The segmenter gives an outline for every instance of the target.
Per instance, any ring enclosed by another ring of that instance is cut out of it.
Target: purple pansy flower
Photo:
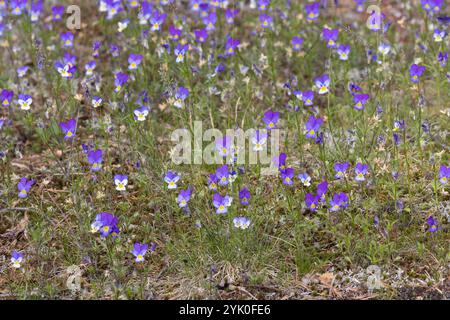
[[[74,137],[75,136],[76,126],[77,124],[75,119],[71,119],[66,122],[61,122],[59,125],[63,133],[65,134],[64,139],[70,139]]]
[[[229,169],[228,165],[223,165],[217,169],[215,174],[218,181],[218,184],[223,186],[228,185],[229,181]]]
[[[231,55],[235,55],[237,47],[240,45],[240,40],[229,37],[227,40],[225,47],[225,54],[229,56]]]
[[[115,175],[114,177],[114,181],[116,188],[117,191],[125,191],[128,183],[128,179],[127,175]]]
[[[440,167],[439,174],[439,179],[441,183],[442,184],[447,184],[450,177],[450,166],[441,165]]]
[[[32,102],[33,101],[31,96],[26,94],[19,94],[18,99],[18,103],[22,111],[23,110],[30,110]]]
[[[238,216],[240,217],[234,217],[233,220],[234,227],[244,230],[248,228],[249,227],[251,223],[250,219],[247,218],[242,216]]]
[[[186,207],[191,197],[192,193],[192,189],[188,188],[189,189],[181,190],[177,198],[177,202],[180,208],[182,208]]]
[[[88,161],[91,166],[91,170],[94,171],[99,171],[101,168],[102,158],[103,152],[101,149],[97,149],[97,150],[90,151],[87,156],[88,157]]]
[[[323,119],[321,118],[317,118],[311,115],[305,125],[305,136],[308,138],[312,138],[316,139],[317,137],[318,132],[320,128],[323,123]]]
[[[291,185],[293,184],[294,170],[293,168],[288,168],[281,170],[280,175],[280,176],[283,181],[283,184],[287,185]]]
[[[410,68],[410,80],[415,83],[418,83],[420,79],[421,76],[426,69],[426,67],[415,64],[412,64]]]
[[[354,104],[354,109],[359,110],[359,111],[364,109],[364,106],[369,99],[371,97],[367,94],[353,94],[355,106]]]
[[[209,174],[208,177],[208,182],[207,180],[208,185],[208,189],[211,190],[216,190],[217,188],[218,179],[216,175],[214,174]]]
[[[23,254],[15,250],[14,250],[11,255],[11,261],[10,259],[13,268],[17,269],[21,267],[21,263],[23,262]]]
[[[255,152],[262,151],[264,148],[264,146],[267,142],[268,135],[266,131],[264,130],[262,131],[257,129],[252,137],[253,151],[257,151]]]
[[[296,36],[294,36],[291,41],[293,48],[294,51],[300,51],[303,43],[304,41],[304,39],[300,37]]]
[[[10,90],[4,89],[3,89],[0,94],[0,101],[3,107],[9,107],[11,103],[14,96],[14,92]]]
[[[26,198],[28,197],[28,193],[31,187],[35,182],[36,181],[32,179],[28,180],[25,176],[24,178],[23,176],[17,185],[17,189],[19,190],[18,197],[21,198]]]
[[[317,2],[311,4],[305,5],[306,19],[310,21],[316,21],[319,16],[319,12],[320,4]]]
[[[232,203],[232,199],[230,196],[226,195],[227,196],[222,196],[218,193],[215,193],[213,197],[213,205],[216,209],[216,213],[219,214],[223,214],[227,213],[228,208],[231,204]]]
[[[318,197],[319,197],[321,202],[324,202],[325,200],[326,194],[328,191],[328,182],[325,180],[318,184],[316,193]]]
[[[351,45],[340,44],[337,49],[337,53],[339,54],[339,59],[343,61],[349,60],[348,59],[351,47],[349,46]]]
[[[107,212],[102,212],[98,214],[97,214],[95,219],[93,223],[91,225],[91,232],[94,233],[100,231],[101,237],[103,238],[111,234],[113,237],[117,236],[119,232],[118,223],[118,218],[114,216],[114,215]]]
[[[313,105],[314,97],[314,91],[309,91],[311,90],[303,92],[302,97],[303,102],[305,106],[309,106]]]
[[[143,56],[138,54],[135,54],[131,53],[128,58],[128,65],[129,63],[128,69],[131,70],[136,70],[142,61],[143,60]]]
[[[278,123],[280,113],[279,112],[275,112],[271,110],[265,112],[263,119],[264,123],[266,124],[266,128],[270,130],[273,129],[277,128],[276,127],[277,121]]]
[[[355,175],[355,180],[359,182],[364,181],[365,181],[365,176],[368,171],[368,165],[363,164],[359,162],[357,164],[355,168],[355,172],[356,176]]]
[[[131,253],[134,255],[136,263],[137,262],[142,262],[145,260],[144,257],[148,249],[148,245],[146,244],[142,244],[138,242],[136,242],[133,247],[133,249]]]
[[[208,37],[208,31],[205,29],[198,29],[194,31],[195,37],[196,37],[196,41],[200,43],[204,43]]]
[[[233,147],[233,142],[231,138],[232,137],[226,136],[216,141],[216,147],[220,156],[225,157],[226,157],[231,154]]]
[[[347,170],[349,166],[349,164],[348,162],[345,162],[341,163],[335,163],[334,168],[335,174],[335,178],[337,179],[341,179],[344,177]]]
[[[438,231],[439,230],[437,222],[432,215],[427,218],[427,225],[429,226],[428,231],[429,232],[433,233]]]
[[[68,31],[60,34],[60,38],[63,43],[63,46],[66,47],[72,47],[73,45],[74,38],[74,34],[72,32]]]
[[[333,196],[332,201],[331,199],[329,203],[330,205],[330,211],[336,212],[347,207],[348,205],[348,197],[346,193],[342,192],[340,193],[335,193]]]
[[[248,205],[251,197],[250,191],[246,188],[244,186],[244,188],[240,190],[239,194],[239,198],[242,205]]]
[[[175,95],[175,99],[174,106],[178,108],[183,108],[184,106],[184,102],[187,98],[189,95],[189,91],[187,88],[180,86],[177,90],[176,94]]]
[[[337,39],[339,34],[339,30],[337,29],[330,29],[325,27],[322,31],[322,36],[325,41],[327,41],[327,47],[330,48],[334,48],[336,45]]]
[[[180,177],[176,172],[172,171],[168,171],[165,176],[164,179],[164,180],[168,185],[168,189],[170,190],[178,188],[176,183],[179,181]]]
[[[311,193],[307,193],[305,196],[305,202],[307,207],[310,211],[314,212],[316,211],[319,204],[319,196],[315,195]]]
[[[118,93],[119,92],[120,92],[124,84],[128,81],[129,77],[128,75],[124,73],[119,72],[115,74],[115,82],[114,80],[115,87],[114,91]]]
[[[315,86],[317,87],[318,91],[319,94],[322,95],[328,93],[329,89],[330,81],[330,77],[326,74],[316,78],[315,81]]]

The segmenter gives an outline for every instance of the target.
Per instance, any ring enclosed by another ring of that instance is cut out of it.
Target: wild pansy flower
[[[148,108],[144,106],[145,107],[138,108],[133,111],[135,117],[135,121],[139,121],[140,122],[145,121],[147,116],[149,112]]]
[[[312,138],[316,139],[317,138],[317,134],[320,128],[323,123],[323,119],[321,118],[317,118],[312,115],[311,115],[305,125],[305,136],[308,138]]]
[[[223,165],[217,169],[215,174],[218,181],[218,184],[223,186],[228,185],[229,181],[229,169],[228,165]]]
[[[135,8],[139,8],[140,5],[139,0],[127,0],[127,3],[129,7],[134,9]]]
[[[251,197],[250,191],[246,188],[244,186],[244,188],[240,190],[239,194],[239,198],[242,205],[248,205]]]
[[[300,51],[304,41],[304,39],[300,37],[296,36],[294,36],[291,41],[293,48],[294,51]]]
[[[14,250],[11,255],[11,259],[10,260],[13,268],[17,269],[21,267],[21,263],[23,262],[23,254]]]
[[[313,212],[317,211],[317,209],[319,205],[319,196],[315,195],[311,193],[307,193],[305,196],[305,203],[308,209]]]
[[[216,190],[217,188],[218,179],[216,175],[214,174],[209,174],[208,177],[208,182],[207,180],[208,185],[208,189],[211,190]]]
[[[447,32],[445,30],[435,29],[433,35],[435,43],[436,42],[442,42],[445,37],[447,36]]]
[[[419,81],[421,76],[426,69],[426,67],[415,64],[412,64],[410,68],[410,80],[414,83],[418,83]]]
[[[103,101],[103,99],[102,98],[98,96],[94,96],[92,99],[92,104],[94,108],[96,108],[100,107]]]
[[[207,31],[215,30],[215,25],[217,18],[216,12],[215,11],[211,11],[208,15],[203,18],[203,23],[205,24],[206,28]]]
[[[334,168],[335,174],[335,178],[338,179],[338,180],[343,178],[344,177],[347,170],[349,166],[349,164],[348,162],[344,162],[342,163],[335,163]]]
[[[94,41],[92,46],[92,50],[93,50],[92,56],[95,58],[99,57],[99,51],[101,47],[101,42],[99,41]]]
[[[202,43],[204,43],[208,37],[208,31],[205,29],[198,29],[194,31],[195,37],[197,42]]]
[[[215,193],[213,197],[213,205],[216,209],[216,213],[219,214],[226,214],[229,206],[230,206],[232,202],[232,198],[229,196],[228,195],[222,196],[218,193]]]
[[[268,135],[266,131],[256,130],[253,136],[252,137],[253,151],[257,151],[255,152],[262,151],[264,148],[264,146],[267,142]]]
[[[327,42],[327,47],[329,48],[333,48],[336,46],[336,42],[339,34],[339,30],[337,29],[330,29],[325,27],[322,31],[322,35],[323,39]]]
[[[269,15],[264,13],[259,15],[259,20],[263,28],[271,28],[272,26],[273,18]]]
[[[311,184],[311,177],[306,173],[300,173],[298,176],[298,177],[303,185],[307,187],[309,187]]]
[[[285,169],[286,165],[286,161],[287,155],[284,153],[282,153],[277,156],[274,157],[273,162],[275,166],[279,168],[280,171]]]
[[[348,205],[348,197],[346,193],[342,192],[340,193],[335,193],[333,196],[332,201],[331,199],[329,203],[330,205],[330,211],[336,212],[347,207]]]
[[[134,255],[136,263],[137,262],[142,262],[145,260],[144,257],[148,249],[148,245],[146,244],[142,244],[138,242],[136,242],[133,247],[133,249],[131,253]]]
[[[130,19],[125,19],[123,20],[122,20],[117,23],[118,27],[118,32],[121,33],[127,28],[130,22]]]
[[[396,132],[400,131],[401,130],[405,129],[405,120],[395,120],[394,123],[393,131]]]
[[[364,12],[364,2],[365,4],[366,0],[354,0],[354,1],[356,4],[356,10],[359,14],[360,13]]]
[[[36,0],[38,1],[34,1],[31,3],[30,12],[30,18],[31,22],[36,22],[39,20],[39,16],[41,13],[43,9],[43,1],[41,0]]]
[[[25,176],[24,178],[23,176],[17,185],[17,189],[19,190],[18,197],[21,198],[26,198],[28,197],[28,193],[31,187],[35,182],[36,181],[32,179],[28,180]]]
[[[348,59],[351,47],[349,46],[351,45],[340,44],[337,49],[337,53],[339,54],[339,59],[343,61],[349,60]]]
[[[226,157],[231,153],[233,144],[231,137],[227,136],[226,136],[221,139],[218,139],[216,142],[216,147],[220,156],[225,157]]]
[[[160,31],[161,29],[161,27],[165,20],[167,16],[167,14],[163,13],[158,12],[160,11],[155,10],[152,15],[150,19],[151,31]]]
[[[355,180],[359,182],[364,181],[365,181],[365,176],[368,170],[368,165],[365,165],[359,162],[356,166],[355,168],[355,172],[356,176],[355,175]]]
[[[318,2],[314,2],[314,3],[306,5],[305,4],[306,19],[310,21],[315,21],[319,17],[319,13],[320,3]]]
[[[172,171],[169,170],[166,174],[164,178],[164,181],[168,184],[168,188],[169,190],[176,189],[177,187],[177,182],[179,181],[180,177],[176,172]]]
[[[440,167],[439,174],[439,180],[441,183],[442,184],[447,184],[449,179],[450,179],[450,166],[441,165]]]
[[[106,3],[106,9],[107,15],[106,19],[109,20],[113,19],[117,14],[123,11],[123,9],[122,4],[120,0],[107,0]]]
[[[117,93],[120,92],[124,84],[128,81],[129,77],[128,75],[124,73],[119,72],[115,74],[115,79],[114,84],[115,82],[115,87],[114,91]]]
[[[170,25],[168,29],[169,33],[169,36],[172,41],[178,41],[180,38],[182,34],[182,29],[178,29],[174,24]]]
[[[28,0],[10,0],[10,4],[11,14],[14,15],[21,15],[23,11],[24,10],[26,9],[27,1]]]
[[[86,75],[86,76],[90,76],[92,75],[94,70],[96,67],[96,62],[97,61],[93,60],[89,62],[85,65]]]
[[[119,233],[118,222],[118,218],[114,216],[114,215],[107,212],[102,212],[98,214],[97,214],[95,219],[93,223],[91,225],[91,232],[94,233],[100,231],[101,237],[103,238],[111,234],[114,238]]]
[[[73,45],[74,35],[72,32],[68,31],[60,34],[60,38],[63,43],[63,46],[66,47],[72,47]]]
[[[444,52],[439,52],[437,59],[439,63],[440,63],[442,67],[445,67],[447,63],[449,55],[449,53],[448,52],[442,53]]]
[[[326,194],[328,191],[328,182],[325,180],[318,184],[316,193],[318,197],[319,197],[321,202],[324,202],[325,200]]]
[[[302,99],[305,106],[309,106],[313,105],[314,97],[314,91],[310,91],[304,91],[302,95]]]
[[[293,184],[294,170],[293,168],[288,168],[281,170],[280,175],[280,176],[283,182],[283,184],[287,185],[291,185]]]
[[[139,22],[140,26],[141,25],[149,24],[148,23],[153,13],[153,4],[147,1],[142,1],[141,3],[141,7],[138,14]]]
[[[75,119],[71,119],[66,122],[61,122],[59,125],[63,133],[65,134],[64,139],[70,139],[74,137],[75,136],[76,126],[77,124]]]
[[[432,215],[427,218],[428,231],[429,232],[433,233],[438,231],[439,230],[437,222]]]
[[[30,110],[30,109],[32,102],[32,98],[30,95],[24,94],[19,94],[18,98],[18,102],[21,109],[22,110]]]
[[[329,89],[330,81],[329,75],[325,74],[321,76],[316,78],[315,81],[315,86],[317,87],[318,91],[319,94],[322,95],[328,93]]]
[[[0,101],[3,107],[9,107],[11,103],[14,96],[14,92],[10,90],[4,89],[3,89],[0,94]]]
[[[227,56],[234,55],[236,54],[236,50],[240,44],[240,40],[229,37],[227,40],[225,47],[225,53]]]
[[[438,12],[439,12],[443,4],[443,0],[421,0],[421,2],[422,6],[425,11]]]
[[[65,12],[65,7],[61,5],[57,5],[59,6],[53,6],[52,9],[52,17],[53,21],[61,21],[63,16]]]
[[[276,127],[277,121],[278,123],[280,113],[279,112],[275,112],[271,110],[270,110],[266,112],[265,113],[263,119],[263,120],[266,125],[266,127],[268,130],[275,129]]]
[[[176,57],[176,62],[179,63],[184,61],[184,57],[188,49],[189,49],[189,45],[183,45],[180,43],[178,43],[176,49],[175,47],[174,53]]]
[[[180,208],[182,208],[186,207],[190,199],[192,194],[192,191],[189,187],[188,189],[182,190],[180,192],[177,198],[177,202]]]
[[[128,58],[128,65],[129,63],[128,69],[131,70],[136,70],[142,61],[143,60],[143,56],[138,54],[135,54],[131,53]]]
[[[391,49],[391,45],[387,43],[380,43],[379,47],[378,45],[378,50],[382,55],[386,55],[389,54],[389,53]]]
[[[56,61],[54,65],[54,66],[60,75],[64,78],[70,79],[73,77],[76,70],[76,66],[75,66],[70,63],[63,63],[60,61]]]
[[[233,220],[234,227],[240,229],[244,230],[248,228],[249,227],[251,223],[250,219],[247,218],[242,216],[238,216],[240,217],[234,217]]]
[[[189,91],[187,88],[183,87],[180,86],[177,90],[176,94],[175,95],[175,99],[174,106],[178,108],[183,108],[184,106],[184,102],[187,98],[189,95]]]
[[[24,77],[29,69],[29,66],[23,65],[25,66],[18,67],[16,71],[19,78],[20,78]]]
[[[235,16],[239,13],[239,10],[237,9],[226,9],[225,12],[225,17],[227,24],[233,24]]]
[[[270,0],[258,0],[258,10],[263,11],[267,10],[270,4]]]
[[[116,188],[117,191],[125,191],[128,183],[128,177],[125,175],[115,175],[114,177],[114,181]]]
[[[88,157],[88,161],[91,166],[91,170],[94,171],[99,171],[101,168],[102,158],[103,152],[101,149],[97,149],[97,150],[90,151],[87,156]]]
[[[354,94],[354,100],[355,106],[354,104],[354,109],[361,111],[363,108],[364,110],[364,106],[369,99],[371,97],[367,94]]]

